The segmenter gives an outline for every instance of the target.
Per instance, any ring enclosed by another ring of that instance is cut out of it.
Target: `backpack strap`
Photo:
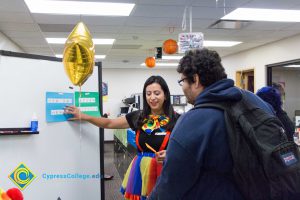
[[[226,129],[228,133],[232,134],[233,132],[233,128],[235,121],[231,116],[229,116],[228,112],[230,112],[230,107],[231,109],[232,103],[230,102],[216,102],[212,103],[207,103],[195,105],[195,107],[191,109],[193,110],[201,108],[211,108],[218,109],[224,111],[224,117],[226,125]]]
[[[228,108],[228,104],[227,106],[226,103],[222,102],[218,102],[214,103],[207,103],[195,105],[194,108],[191,109],[193,110],[201,108],[213,108],[221,110],[225,110],[224,111]]]
[[[254,105],[246,100],[248,99],[245,91],[241,89],[239,89],[240,93],[241,93],[242,97],[241,99],[233,102],[226,101],[222,102],[218,102],[206,103],[195,105],[195,107],[191,110],[201,108],[213,108],[225,111],[224,113],[225,115],[226,120],[229,114],[230,116],[231,117],[229,118],[238,120],[240,116],[244,114],[247,110],[260,109],[259,107]],[[236,109],[231,109],[234,107]]]
[[[232,119],[228,116],[228,112],[230,109],[232,105],[232,103],[228,102],[215,102],[213,103],[207,103],[195,105],[195,107],[191,109],[194,110],[201,108],[211,108],[218,109],[224,111],[224,115],[226,124],[226,127],[227,131],[232,131],[232,128],[231,128],[233,124],[231,123],[233,123]]]
[[[231,120],[229,120],[229,118],[226,112],[230,107],[230,103],[228,102],[216,102],[212,103],[207,103],[195,105],[194,108],[191,109],[194,110],[202,108],[212,108],[224,111],[224,115],[225,119],[226,127],[227,132],[232,130],[234,129],[228,127],[231,126]],[[225,177],[229,180],[232,181],[233,184],[236,184],[233,178],[233,174],[232,171],[230,172],[225,173],[219,172],[213,169],[211,169],[205,168],[206,172],[211,173],[212,173],[219,176]]]

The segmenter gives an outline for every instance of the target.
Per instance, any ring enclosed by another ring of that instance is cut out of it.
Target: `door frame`
[[[253,80],[254,89],[253,93],[254,92],[256,91],[255,76],[255,68],[249,68],[247,69],[241,70],[237,70],[236,73],[236,78],[235,85],[240,88],[248,90],[248,77],[249,75],[253,75],[254,79]]]

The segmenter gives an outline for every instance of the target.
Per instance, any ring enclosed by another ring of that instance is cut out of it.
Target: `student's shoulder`
[[[194,108],[185,113],[181,118],[184,120],[201,120],[199,119],[206,121],[204,120],[208,120],[212,118],[219,118],[223,116],[223,111],[221,110],[220,109],[207,107],[208,108]]]

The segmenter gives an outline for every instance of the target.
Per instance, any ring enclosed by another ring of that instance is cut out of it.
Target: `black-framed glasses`
[[[180,86],[184,85],[181,83],[185,81],[183,80],[189,79],[186,77],[184,78],[183,78],[180,80],[178,80],[178,83]]]

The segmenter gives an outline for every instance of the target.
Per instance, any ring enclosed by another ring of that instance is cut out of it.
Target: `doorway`
[[[248,69],[246,70],[236,71],[236,83],[235,81],[236,86],[242,89],[244,89],[250,91],[254,93],[255,89],[255,84],[254,86],[255,80],[254,73],[254,69]]]

